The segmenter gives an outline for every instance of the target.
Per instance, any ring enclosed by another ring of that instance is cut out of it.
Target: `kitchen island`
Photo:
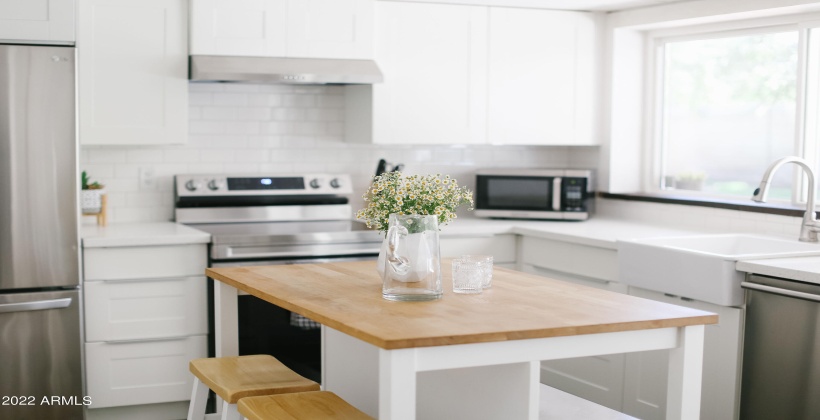
[[[538,414],[539,361],[544,360],[670,348],[670,369],[667,412],[669,419],[691,419],[699,416],[704,324],[717,323],[717,315],[499,268],[495,269],[493,287],[478,295],[459,295],[452,293],[449,261],[442,264],[444,295],[440,300],[429,302],[394,302],[381,299],[381,281],[372,262],[347,262],[320,264],[210,268],[206,273],[217,281],[215,289],[217,356],[237,354],[236,299],[238,289],[323,324],[323,388],[335,392],[369,414],[382,419],[449,418],[505,418],[536,419]]]

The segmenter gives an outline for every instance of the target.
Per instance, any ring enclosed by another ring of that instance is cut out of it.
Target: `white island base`
[[[682,400],[699,401],[683,392],[683,382],[694,381],[699,385],[687,384],[688,392],[699,392],[700,374],[690,375],[684,380],[684,367],[700,366],[704,326],[691,326],[684,329],[668,328],[589,335],[545,338],[459,345],[385,350],[322,325],[322,388],[334,392],[373,418],[410,419],[538,419],[540,406],[540,361],[563,358],[659,349],[671,349],[670,366],[670,373],[668,419],[697,419],[700,407],[682,407]]]

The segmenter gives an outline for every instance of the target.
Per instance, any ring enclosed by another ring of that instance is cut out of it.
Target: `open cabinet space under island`
[[[444,418],[504,418],[535,419],[538,414],[539,362],[543,360],[670,348],[667,418],[674,419],[699,417],[704,325],[718,322],[715,314],[543,278],[502,268],[495,269],[493,287],[482,294],[469,296],[453,294],[449,260],[442,263],[443,298],[429,302],[394,302],[381,299],[381,281],[372,262],[361,262],[207,269],[207,275],[217,280],[215,291],[217,356],[237,355],[236,300],[238,289],[321,323],[323,342],[323,388],[336,393],[370,415],[383,419]]]

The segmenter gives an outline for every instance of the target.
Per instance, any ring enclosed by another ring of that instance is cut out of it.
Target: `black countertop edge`
[[[600,192],[596,195],[601,198],[610,199],[682,205],[724,209],[767,214],[802,217],[806,210],[794,206],[773,204],[769,203],[758,204],[749,200],[748,203],[740,201],[710,199],[708,198],[694,198],[685,196],[663,195],[643,193],[614,193]]]

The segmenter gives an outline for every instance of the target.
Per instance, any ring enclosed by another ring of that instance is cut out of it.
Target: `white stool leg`
[[[227,402],[223,402],[222,420],[240,420],[242,415],[238,412],[238,408],[236,404],[230,404]]]
[[[209,388],[195,376],[194,380],[190,404],[188,413],[187,420],[203,420],[205,413]]]

